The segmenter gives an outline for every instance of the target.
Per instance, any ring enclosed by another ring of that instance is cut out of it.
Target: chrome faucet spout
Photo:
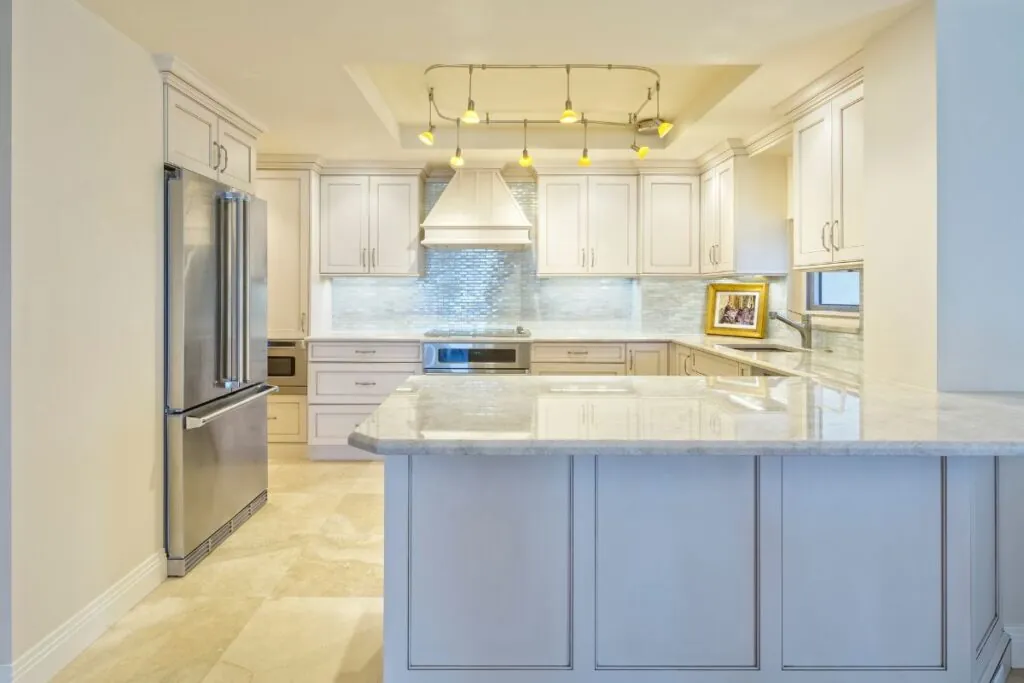
[[[810,313],[803,313],[803,323],[798,323],[776,312],[773,311],[769,313],[769,318],[773,320],[777,320],[797,331],[801,337],[801,346],[805,349],[812,349],[812,325]]]

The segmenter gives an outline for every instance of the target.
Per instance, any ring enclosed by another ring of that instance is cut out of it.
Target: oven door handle
[[[201,428],[213,421],[245,405],[280,391],[277,386],[267,385],[262,385],[258,390],[217,409],[207,412],[203,409],[197,410],[195,415],[184,415],[184,430],[193,430]]]

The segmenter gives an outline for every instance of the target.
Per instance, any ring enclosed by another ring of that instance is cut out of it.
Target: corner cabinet
[[[862,261],[864,256],[864,92],[862,84],[842,93],[797,121],[793,130],[794,236],[793,264],[798,267],[813,267]]]
[[[785,159],[780,157],[750,157],[738,154],[713,166],[701,176],[700,235],[700,273],[712,275],[753,274],[788,274],[789,264],[787,218],[787,172]]]
[[[166,54],[154,57],[164,81],[164,159],[168,163],[248,192],[254,192],[256,173],[256,141],[264,128],[249,117],[240,114],[238,108],[229,104],[204,80],[179,60]]]
[[[257,172],[256,195],[267,203],[267,230],[268,250],[267,279],[268,337],[272,339],[304,339],[309,332],[308,319],[309,265],[309,239],[311,230],[312,186],[319,178],[313,171],[262,170]]]
[[[320,233],[320,254],[319,271],[322,276],[354,275],[417,276],[420,271],[420,223],[421,181],[419,176],[324,176],[321,180]]]
[[[538,178],[537,275],[573,275],[636,276],[639,271],[637,261],[637,178],[633,176],[607,175],[580,176],[567,175],[563,176],[543,176]]]
[[[641,244],[640,275],[688,275],[701,273],[700,227],[701,223],[700,179],[696,176],[679,175],[653,175],[641,177]]]

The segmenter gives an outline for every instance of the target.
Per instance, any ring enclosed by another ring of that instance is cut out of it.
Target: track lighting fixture
[[[468,102],[466,111],[463,113],[461,119],[463,123],[472,124],[476,124],[480,122],[480,118],[475,109],[475,103],[472,97],[472,84],[473,68],[471,65],[468,70],[469,76]]]
[[[571,66],[566,66],[567,84],[567,98],[565,104],[565,108],[560,118],[560,122],[569,124],[576,123],[579,119],[576,113],[573,109],[571,98],[570,84],[571,72]]]
[[[591,163],[588,150],[587,142],[588,122],[584,114],[582,117],[582,121],[584,129],[584,144],[581,156],[578,161],[578,165],[582,167],[589,167]]]
[[[434,134],[433,132],[435,128],[432,122],[433,104],[433,88],[430,88],[428,92],[428,129],[422,132],[418,136],[419,140],[425,145],[429,146],[433,146],[434,142]]]
[[[657,133],[660,138],[664,138],[670,131],[674,127],[672,123],[661,119],[660,112],[660,78],[655,85],[657,95],[656,108]]]
[[[525,118],[523,122],[524,140],[524,145],[522,155],[518,162],[521,167],[525,168],[532,167],[533,161],[528,151],[527,142],[527,126],[528,122]]]
[[[462,155],[461,145],[460,130],[461,122],[456,120],[457,141],[457,145],[455,153],[450,160],[450,165],[454,168],[458,168],[464,165],[465,161]]]

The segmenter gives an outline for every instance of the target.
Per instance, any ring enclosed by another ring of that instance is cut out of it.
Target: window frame
[[[863,289],[863,270],[856,268],[848,269],[824,270],[806,272],[806,289],[806,310],[810,312],[830,312],[856,314],[861,313],[862,302],[855,305],[821,304],[820,300],[821,276],[831,272],[858,272],[861,284],[861,293]]]

